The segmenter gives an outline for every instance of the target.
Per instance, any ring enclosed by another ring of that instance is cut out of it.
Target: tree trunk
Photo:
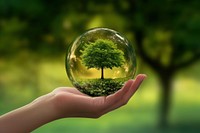
[[[105,68],[101,67],[101,79],[104,79],[104,69]]]
[[[160,113],[160,122],[159,120],[160,127],[164,128],[168,126],[169,122],[169,114],[171,102],[171,98],[172,88],[171,86],[172,76],[171,77],[169,73],[166,77],[166,75],[163,76],[163,75],[159,78],[161,78],[161,88],[162,86],[161,94]]]

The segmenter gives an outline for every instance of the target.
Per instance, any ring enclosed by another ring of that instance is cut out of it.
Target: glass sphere
[[[66,58],[66,71],[69,79],[76,88],[83,93],[92,96],[104,96],[109,95],[121,89],[124,84],[128,79],[132,79],[136,71],[136,57],[135,52],[133,47],[125,37],[116,31],[106,28],[95,28],[90,30],[89,30],[84,33],[80,36],[76,38],[74,42],[70,46],[67,53]]]

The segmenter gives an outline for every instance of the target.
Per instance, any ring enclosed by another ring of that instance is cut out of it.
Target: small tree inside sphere
[[[104,70],[105,68],[109,68],[111,69],[114,67],[121,67],[125,62],[124,54],[123,51],[117,48],[117,44],[116,44],[109,40],[99,39],[94,42],[88,43],[90,44],[85,44],[84,48],[80,52],[82,53],[81,58],[82,58],[82,62],[87,68],[88,69],[92,68],[101,69],[101,79],[104,79]]]

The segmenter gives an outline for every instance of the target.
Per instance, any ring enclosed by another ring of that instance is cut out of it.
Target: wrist
[[[42,96],[38,98],[29,104],[23,107],[22,106],[23,111],[22,110],[23,115],[26,118],[21,122],[24,122],[23,127],[25,129],[27,128],[26,132],[30,132],[39,127],[45,124],[57,119],[57,115],[53,105],[54,105],[52,101],[53,101],[53,94],[49,93],[49,94]],[[24,114],[23,112],[24,111]]]
[[[0,117],[0,132],[30,132],[39,127],[58,118],[58,116],[54,107],[53,100],[53,93],[52,95],[51,93],[44,96],[40,97],[29,104],[13,111],[6,114]]]
[[[31,103],[29,105],[30,110],[32,110],[32,112],[35,112],[39,120],[41,117],[41,123],[43,120],[43,124],[44,124],[57,119],[59,118],[59,115],[55,105],[54,94],[50,93],[49,94],[42,96],[38,98]]]

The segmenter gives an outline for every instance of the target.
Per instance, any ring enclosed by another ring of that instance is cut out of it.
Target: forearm
[[[17,132],[15,133],[21,132],[19,133],[29,132],[45,124],[58,118],[56,114],[54,106],[52,103],[53,97],[49,94],[47,95],[42,97],[29,104],[18,109],[8,113],[0,117],[0,132],[3,132],[8,133],[6,132],[13,133]],[[48,97],[50,98],[45,98]]]

